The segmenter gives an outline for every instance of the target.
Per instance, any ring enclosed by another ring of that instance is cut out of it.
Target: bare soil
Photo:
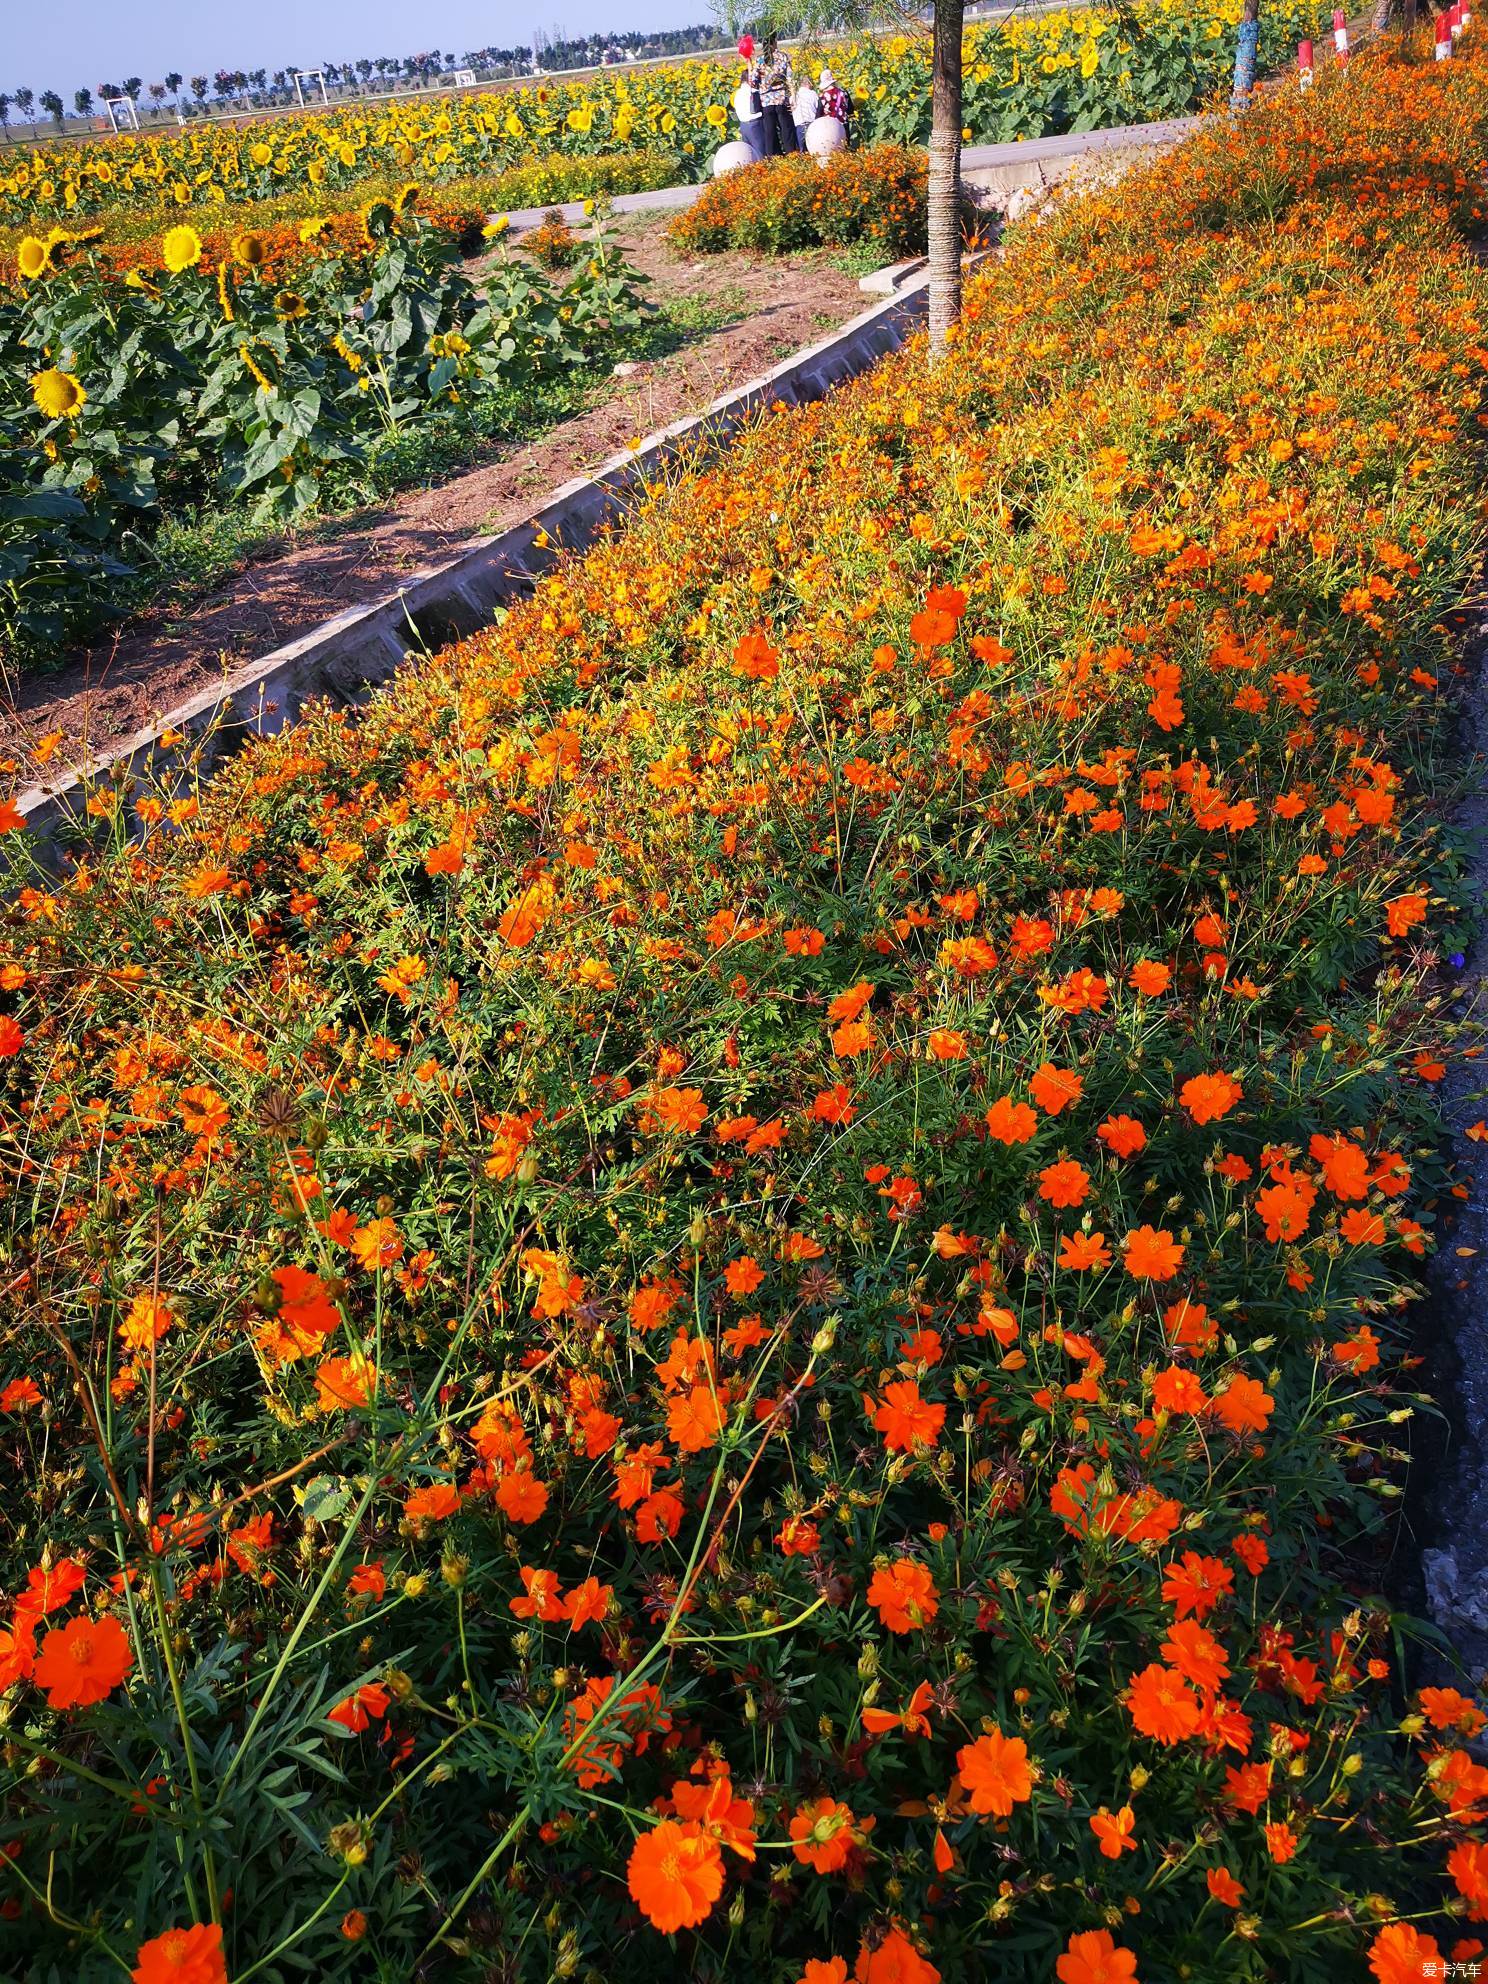
[[[858,313],[869,304],[854,279],[820,252],[770,259],[727,254],[689,263],[671,253],[662,217],[630,214],[612,225],[628,260],[650,279],[649,297],[664,305],[693,301],[729,313],[725,325],[611,382],[595,404],[531,442],[504,450],[494,443],[489,461],[429,488],[408,490],[387,504],[313,528],[248,563],[225,585],[186,603],[179,597],[112,631],[107,639],[11,686],[0,706],[0,755],[24,761],[41,738],[61,734],[47,754],[66,764],[97,755],[255,655],[265,654],[335,614],[380,597],[413,572],[454,554],[463,539],[503,529],[537,507],[545,493],[622,450],[630,441],[702,408]]]

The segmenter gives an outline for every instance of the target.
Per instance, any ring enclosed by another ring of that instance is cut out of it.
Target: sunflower
[[[270,163],[273,155],[271,146],[261,141],[254,144],[250,149],[250,157],[253,163],[258,166],[265,166]]]
[[[305,317],[308,313],[308,306],[302,295],[292,290],[285,289],[275,293],[274,306],[277,316],[284,321],[291,321]]]
[[[20,275],[27,280],[35,280],[48,271],[51,265],[50,245],[37,237],[28,235],[21,240],[17,253],[17,264]]]
[[[232,256],[239,264],[248,268],[256,268],[262,264],[266,255],[266,245],[261,236],[248,232],[235,238],[232,244]]]
[[[395,210],[401,215],[409,208],[416,204],[420,189],[417,182],[409,181],[400,188],[394,199]]]
[[[705,114],[706,120],[714,129],[722,130],[727,122],[727,112],[722,105],[714,104],[709,106]]]
[[[40,410],[50,418],[76,417],[88,396],[75,375],[52,366],[32,376],[30,382],[33,399]]]
[[[299,241],[303,244],[309,244],[318,238],[329,225],[329,217],[323,215],[310,218],[300,223],[298,230]]]
[[[198,264],[202,254],[202,241],[195,229],[187,225],[179,225],[167,231],[161,243],[161,256],[164,267],[171,273],[179,273]]]
[[[374,199],[361,212],[361,222],[363,237],[370,246],[394,232],[397,216],[393,205],[387,199]]]

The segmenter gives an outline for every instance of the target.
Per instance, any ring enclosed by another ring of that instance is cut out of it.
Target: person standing
[[[807,130],[819,114],[818,93],[804,76],[795,90],[792,102],[792,112],[796,137],[796,148],[803,152],[807,149],[806,142]]]
[[[851,123],[854,107],[849,92],[837,83],[831,70],[824,67],[819,74],[818,116],[835,118],[843,125],[846,141],[850,146],[851,140]]]
[[[732,105],[739,125],[740,137],[757,161],[765,156],[765,124],[759,91],[753,80],[755,71],[751,69],[746,71],[732,98]]]
[[[776,37],[771,33],[764,42],[758,80],[764,125],[764,148],[766,156],[786,155],[796,150],[796,134],[792,111],[794,78],[788,54],[779,48]]]

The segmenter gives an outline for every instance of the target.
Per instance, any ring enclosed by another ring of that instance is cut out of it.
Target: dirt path
[[[145,725],[247,658],[270,651],[342,610],[378,597],[412,572],[450,555],[465,538],[501,529],[529,512],[547,491],[623,449],[629,442],[705,406],[868,306],[854,279],[819,253],[766,261],[728,254],[689,264],[672,257],[661,221],[651,216],[630,216],[613,228],[632,264],[650,278],[653,301],[727,310],[726,325],[619,379],[590,408],[539,437],[431,488],[409,490],[383,506],[329,524],[245,566],[229,583],[191,602],[171,600],[50,671],[25,678],[0,710],[0,754],[24,759],[42,737],[61,732],[54,759],[74,763]]]

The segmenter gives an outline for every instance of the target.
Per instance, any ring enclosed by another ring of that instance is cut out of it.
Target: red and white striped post
[[[1335,8],[1333,16],[1333,39],[1337,59],[1341,66],[1347,63],[1349,54],[1348,31],[1346,14],[1342,8]]]
[[[1304,90],[1312,86],[1314,79],[1314,55],[1313,44],[1310,39],[1303,39],[1298,46],[1298,55],[1299,87]]]
[[[1436,26],[1435,59],[1439,61],[1450,59],[1452,52],[1452,35],[1449,17],[1449,12],[1445,11],[1437,15]]]
[[[1460,36],[1465,23],[1464,18],[1464,7],[1463,0],[1454,0],[1454,4],[1449,11],[1449,20],[1454,48]]]

